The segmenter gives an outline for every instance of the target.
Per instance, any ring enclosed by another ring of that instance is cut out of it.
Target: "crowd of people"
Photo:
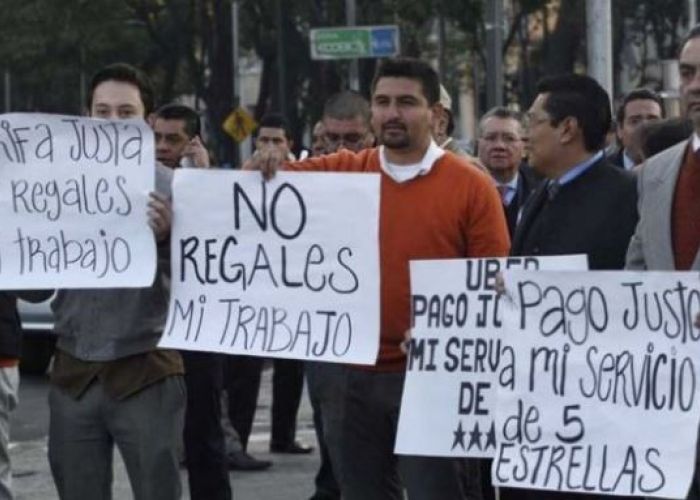
[[[472,157],[455,142],[451,100],[429,63],[407,58],[386,59],[378,65],[369,100],[355,91],[342,91],[326,101],[321,119],[313,126],[310,152],[295,160],[289,127],[283,115],[268,114],[259,121],[254,155],[241,166],[270,178],[279,170],[327,172],[372,172],[380,174],[380,349],[375,366],[359,366],[274,359],[271,451],[277,453],[311,453],[311,446],[296,439],[296,417],[306,377],[319,449],[320,467],[315,479],[314,500],[495,499],[487,460],[396,455],[393,451],[407,358],[401,348],[410,324],[409,260],[422,259],[587,254],[590,269],[679,270],[700,269],[700,33],[700,26],[689,32],[679,51],[683,117],[664,118],[663,101],[650,89],[635,89],[623,98],[616,116],[617,149],[607,142],[613,121],[609,95],[593,78],[573,74],[547,77],[538,84],[536,97],[525,115],[501,106],[487,111],[478,122],[477,150]],[[157,275],[151,287],[138,289],[58,290],[52,300],[58,343],[51,376],[48,459],[60,499],[110,499],[113,448],[120,450],[136,500],[175,499],[182,495],[179,467],[184,459],[192,499],[232,499],[229,468],[262,469],[271,465],[247,454],[264,359],[242,356],[157,349],[167,314],[171,180],[175,167],[206,168],[213,163],[202,141],[198,114],[186,106],[171,103],[154,111],[155,96],[143,73],[123,63],[101,69],[91,81],[88,108],[91,117],[111,119],[143,118],[151,121],[156,143],[156,190],[150,198],[148,215],[158,246]],[[15,306],[16,296],[35,301],[48,298],[52,291],[16,293],[0,292],[0,498],[11,498],[7,416],[16,404],[20,325]],[[571,498],[572,494],[501,488],[500,499]],[[700,499],[700,479],[696,472],[688,499]],[[239,447],[227,450],[226,428],[236,435]],[[224,412],[231,424],[221,423]]]

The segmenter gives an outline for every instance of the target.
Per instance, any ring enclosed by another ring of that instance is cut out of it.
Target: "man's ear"
[[[565,118],[559,123],[560,133],[560,142],[564,144],[568,144],[575,141],[580,137],[582,138],[583,131],[580,127],[577,118],[570,116]]]

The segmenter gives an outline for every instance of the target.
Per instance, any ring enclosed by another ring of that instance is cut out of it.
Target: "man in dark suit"
[[[256,470],[266,468],[271,463],[257,460],[247,454],[247,446],[255,415],[264,360],[258,357],[235,355],[227,359],[228,378],[226,388],[228,394],[229,418],[240,439],[244,454],[230,454],[230,464],[234,469],[245,470]],[[314,448],[296,439],[297,415],[303,391],[304,379],[304,362],[297,360],[279,358],[272,360],[273,366],[270,451],[274,453],[304,454],[311,453]],[[255,142],[256,151],[274,149],[287,158],[294,159],[291,149],[293,145],[288,121],[281,114],[269,113],[260,119]]]
[[[524,141],[520,114],[504,107],[495,107],[488,111],[480,120],[479,127],[478,157],[491,175],[501,196],[511,238],[513,237],[519,214],[526,201],[537,185],[539,180],[530,167],[523,163]]]
[[[516,256],[584,253],[588,255],[590,269],[623,269],[628,244],[637,223],[636,184],[633,175],[613,166],[604,159],[602,149],[611,121],[610,103],[606,92],[594,79],[580,75],[564,75],[543,80],[538,85],[538,94],[528,113],[529,132],[528,153],[533,168],[547,179],[534,192],[525,207],[514,237],[511,253]],[[570,493],[515,489],[507,489],[500,494],[503,500],[570,499],[575,496]],[[576,494],[576,500],[608,498],[602,495],[588,495]]]
[[[616,133],[620,146],[609,158],[612,163],[619,167],[629,170],[642,161],[641,152],[641,146],[635,132],[645,123],[659,120],[664,117],[663,102],[660,96],[652,90],[644,88],[638,88],[626,93],[617,111],[616,117],[617,127]]]

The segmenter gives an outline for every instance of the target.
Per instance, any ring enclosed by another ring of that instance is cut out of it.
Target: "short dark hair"
[[[479,120],[479,136],[483,132],[482,127],[485,120],[492,117],[502,119],[511,119],[516,121],[522,128],[522,117],[521,113],[511,109],[501,106],[496,106],[487,111]]]
[[[617,110],[616,117],[616,122],[621,125],[623,124],[626,114],[626,105],[630,102],[638,100],[651,100],[657,103],[661,110],[661,115],[663,118],[664,112],[663,101],[659,94],[652,90],[647,88],[636,88],[625,94],[621,103]]]
[[[427,100],[429,105],[431,106],[438,102],[440,97],[440,86],[439,77],[437,73],[427,62],[412,58],[391,58],[384,60],[378,65],[371,85],[372,93],[374,94],[379,79],[386,77],[407,78],[419,81],[422,87],[423,93]]]
[[[195,110],[188,106],[176,103],[171,103],[161,107],[155,112],[156,118],[160,118],[166,120],[182,120],[184,123],[184,128],[185,132],[190,139],[201,134],[200,118]]]
[[[97,86],[106,81],[115,81],[128,83],[133,85],[138,88],[142,102],[144,106],[146,116],[150,114],[154,107],[154,92],[153,87],[147,75],[135,67],[126,63],[115,63],[104,67],[97,71],[91,79],[87,101],[88,111],[92,108],[93,95]]]
[[[289,123],[285,117],[281,114],[277,113],[269,113],[262,116],[258,124],[256,135],[258,134],[261,128],[278,128],[283,130],[287,139],[291,139],[291,134],[290,130]]]
[[[612,118],[609,96],[599,83],[592,78],[584,75],[566,74],[542,79],[537,85],[537,94],[548,94],[543,107],[550,116],[552,125],[556,126],[567,117],[572,117],[576,119],[583,133],[585,147],[587,151],[595,151],[603,148],[605,143],[606,135],[610,129]]]
[[[371,113],[369,103],[366,98],[358,92],[351,90],[344,90],[334,94],[324,103],[323,116],[339,120],[350,120],[359,118],[369,126]]]
[[[683,118],[672,118],[661,120],[647,122],[642,125],[639,132],[640,136],[639,138],[644,158],[648,158],[680,142],[685,140],[693,134],[693,126],[690,120]]]
[[[680,54],[687,43],[691,40],[700,37],[700,24],[697,24],[691,28],[686,34],[681,41],[678,47],[677,58],[680,58]]]

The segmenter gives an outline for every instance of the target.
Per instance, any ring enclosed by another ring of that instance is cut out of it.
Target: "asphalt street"
[[[309,498],[313,492],[313,480],[318,464],[318,455],[315,449],[311,455],[281,455],[268,453],[269,444],[271,383],[271,370],[267,369],[264,373],[253,432],[249,445],[249,451],[254,457],[273,461],[272,467],[266,471],[254,472],[232,472],[230,476],[236,500],[299,500]],[[47,403],[48,377],[22,376],[20,392],[20,403],[12,418],[11,454],[14,472],[13,487],[17,500],[52,500],[58,498],[51,477],[47,456],[48,407]],[[303,398],[298,420],[298,437],[308,443],[316,444],[307,394]],[[114,500],[132,499],[124,467],[117,451],[115,452]],[[186,470],[182,469],[182,481],[185,492],[182,498],[188,498]]]

